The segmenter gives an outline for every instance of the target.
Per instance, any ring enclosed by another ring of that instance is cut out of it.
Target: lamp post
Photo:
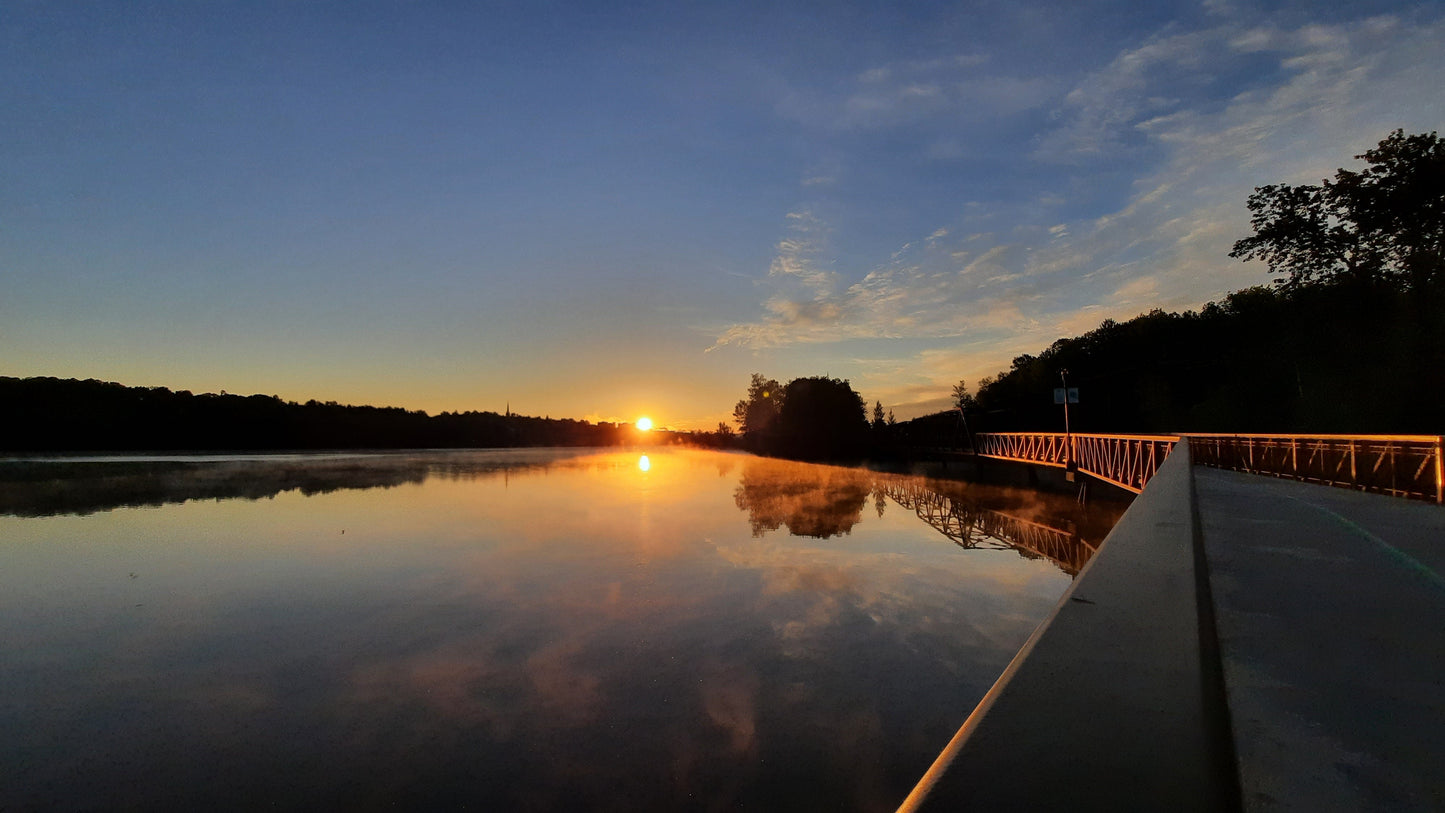
[[[1059,372],[1063,389],[1057,391],[1063,395],[1059,400],[1063,405],[1065,425],[1065,442],[1064,457],[1066,480],[1072,483],[1076,469],[1075,457],[1069,418],[1069,391],[1066,378],[1068,371],[1061,368]]]
[[[1066,376],[1068,372],[1067,369],[1060,369],[1061,382],[1063,386],[1064,396],[1062,400],[1064,413],[1066,439],[1070,438],[1070,432],[1068,402],[1068,390]]]

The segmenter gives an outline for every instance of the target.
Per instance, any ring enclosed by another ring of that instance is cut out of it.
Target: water
[[[722,809],[890,810],[897,805],[1069,583],[1089,546],[1098,544],[1118,509],[1080,511],[1066,498],[712,452],[652,449],[640,451],[519,451],[421,454],[0,461],[0,808],[235,808]],[[1051,557],[1009,548],[1001,538],[1024,540]]]

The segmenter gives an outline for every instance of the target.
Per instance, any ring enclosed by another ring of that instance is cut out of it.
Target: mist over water
[[[0,807],[403,807],[468,805],[485,809],[893,809],[1071,581],[1083,551],[1100,543],[1118,508],[1080,510],[1069,498],[722,453],[649,449],[629,452],[551,451],[0,462],[0,763],[14,768],[0,791]]]

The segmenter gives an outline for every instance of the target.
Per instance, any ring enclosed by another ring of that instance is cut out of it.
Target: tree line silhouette
[[[1258,287],[1236,292],[1195,312],[1171,313],[1157,309],[1122,323],[1109,320],[1082,336],[1057,341],[1040,354],[1015,357],[1009,370],[981,382],[977,394],[962,403],[974,431],[1063,430],[1062,410],[1050,397],[1066,370],[1068,385],[1080,389],[1080,402],[1069,406],[1074,431],[1129,432],[1438,433],[1445,422],[1445,332],[1437,312],[1424,311],[1411,293],[1343,280],[1292,289]]]
[[[392,407],[356,406],[311,400],[303,404],[266,395],[200,394],[90,380],[0,377],[0,450],[11,452],[157,450],[277,450],[530,447],[534,446],[607,446],[635,442],[638,436],[630,425],[481,412],[445,412],[435,415]]]
[[[1064,431],[1063,411],[1052,396],[1066,370],[1068,386],[1080,390],[1080,401],[1069,406],[1072,431],[1133,433],[1172,432],[1440,434],[1445,427],[1445,286],[1437,282],[1419,289],[1377,280],[1339,278],[1292,286],[1252,287],[1183,314],[1156,309],[1124,322],[1109,320],[1082,336],[1058,340],[1038,354],[1017,356],[1008,370],[981,381],[975,394],[961,381],[954,389],[955,409],[902,422],[885,419],[878,403],[872,424],[865,420],[863,402],[844,380],[804,378],[783,385],[754,373],[747,397],[734,410],[747,448],[759,453],[804,459],[895,458],[913,446],[965,446],[968,432]]]
[[[870,453],[873,440],[862,397],[854,391],[848,381],[826,377],[807,377],[795,379],[785,385],[754,372],[745,398],[739,401],[734,408],[734,418],[741,430],[743,447],[758,453],[802,459],[858,459]]]

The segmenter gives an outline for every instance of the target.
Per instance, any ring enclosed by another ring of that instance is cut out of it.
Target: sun
[[[645,416],[638,418],[635,424],[636,428],[640,431],[646,432],[651,430],[653,426],[653,421],[648,417]]]

